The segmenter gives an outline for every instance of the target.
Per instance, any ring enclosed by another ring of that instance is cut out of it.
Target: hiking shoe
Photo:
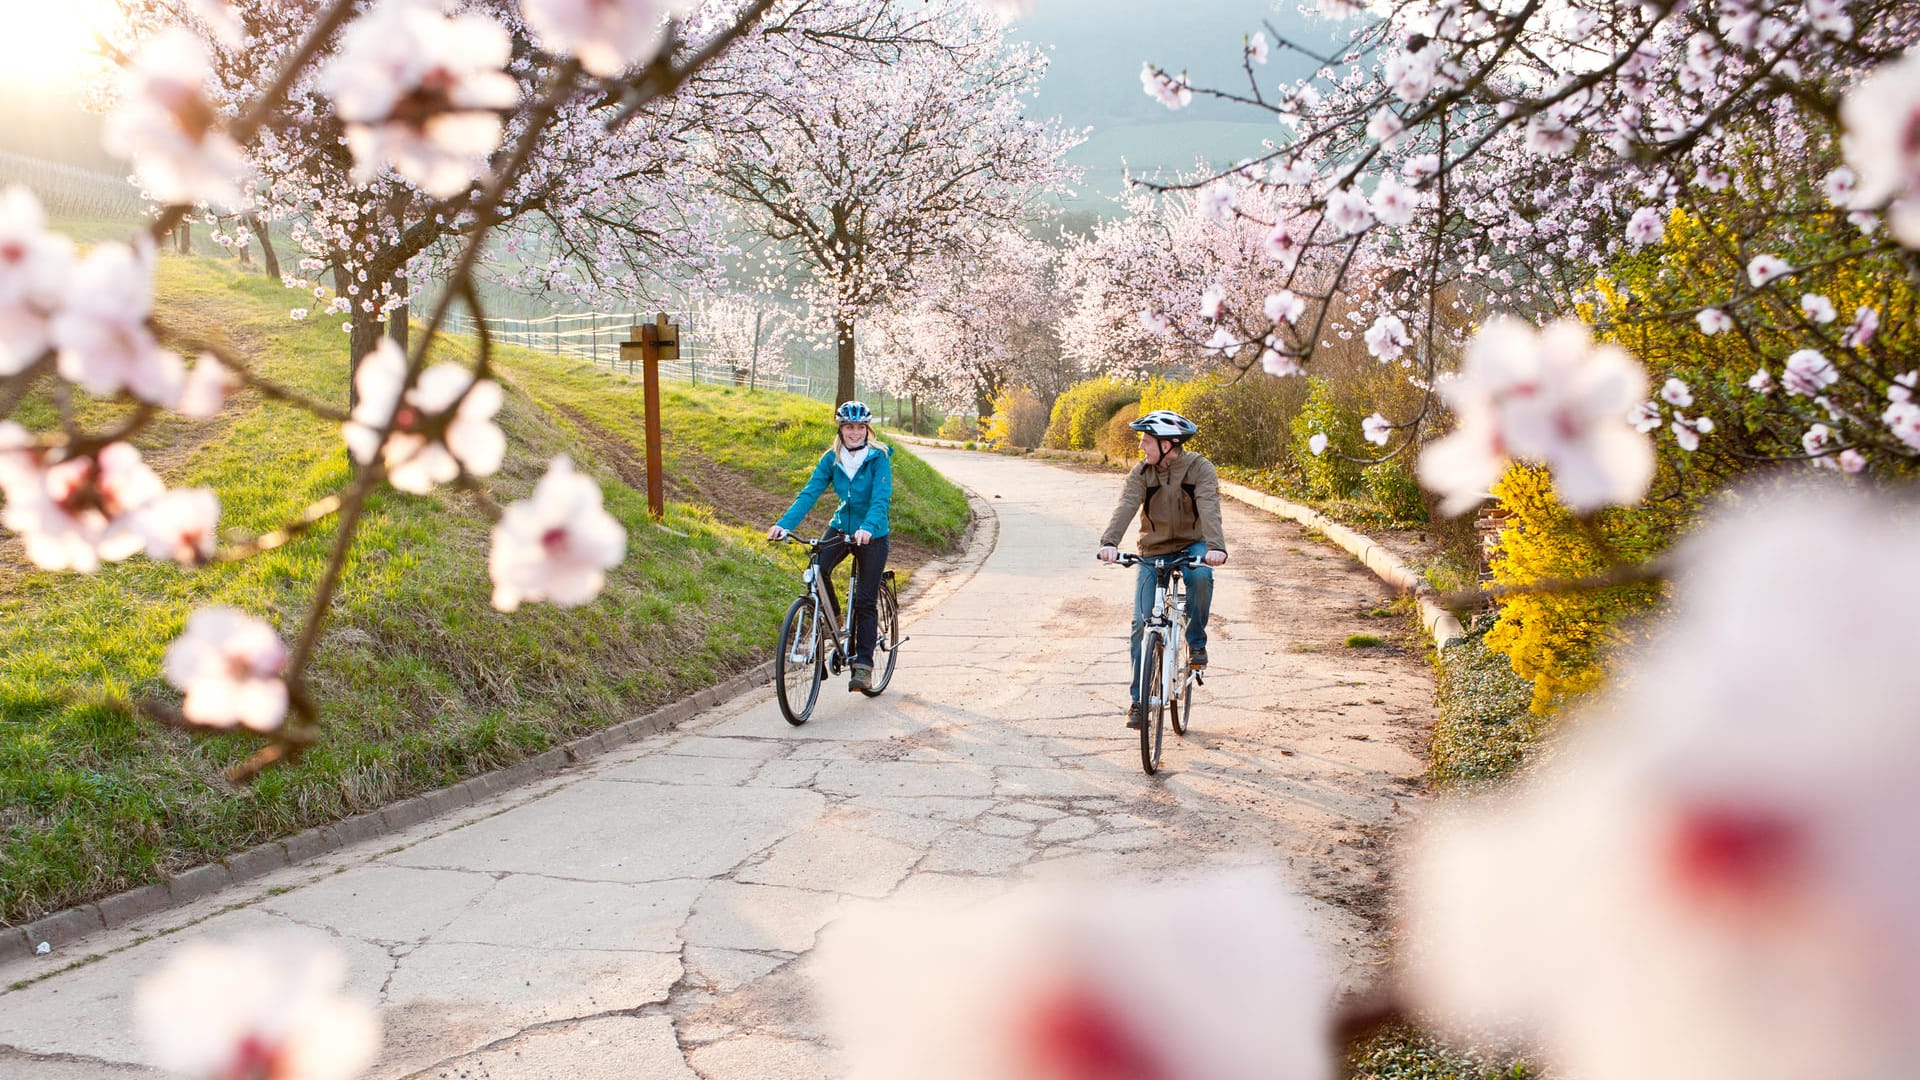
[[[1208,666],[1207,652],[1204,647],[1191,649],[1189,657],[1189,667],[1196,669],[1202,669]]]
[[[1145,719],[1145,709],[1140,703],[1133,703],[1128,707],[1126,727],[1133,730],[1139,730],[1144,727]]]
[[[849,692],[859,692],[869,690],[872,684],[872,669],[870,665],[852,665]]]

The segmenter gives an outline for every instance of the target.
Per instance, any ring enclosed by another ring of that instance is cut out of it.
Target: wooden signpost
[[[659,361],[679,358],[679,327],[669,321],[667,314],[661,313],[654,324],[642,324],[631,327],[629,340],[620,344],[621,357],[632,369],[636,352],[643,370],[644,402],[644,425],[646,444],[646,482],[650,512],[657,521],[664,516],[664,497],[659,392]]]

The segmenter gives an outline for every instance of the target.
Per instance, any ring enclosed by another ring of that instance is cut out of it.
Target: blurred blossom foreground
[[[1411,985],[1419,1009],[1465,1030],[1502,1029],[1540,1042],[1557,1074],[1602,1080],[1866,1080],[1911,1075],[1920,1051],[1920,805],[1912,784],[1920,759],[1920,678],[1913,619],[1920,606],[1920,521],[1911,507],[1856,496],[1746,492],[1743,509],[1709,526],[1683,549],[1675,613],[1608,701],[1512,792],[1458,812],[1437,814],[1418,845],[1407,886]]]
[[[1127,880],[1027,886],[975,907],[880,905],[829,929],[821,945],[820,989],[853,1080],[1266,1080],[1330,1076],[1332,1053],[1327,1037],[1335,984],[1309,932],[1306,908],[1270,873],[1240,870],[1152,886]]]

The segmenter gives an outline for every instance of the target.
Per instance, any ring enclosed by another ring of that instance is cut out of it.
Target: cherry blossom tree
[[[736,382],[756,385],[761,377],[783,375],[787,370],[786,349],[795,336],[795,321],[788,308],[763,295],[725,295],[696,303],[693,313],[693,334],[702,346],[700,358],[708,363],[719,362],[731,368]]]
[[[981,253],[993,231],[1036,213],[1041,196],[1063,189],[1071,174],[1062,159],[1075,137],[1027,117],[1023,109],[1046,65],[1039,49],[1008,42],[997,20],[961,0],[909,6],[862,0],[769,22],[759,36],[770,48],[750,58],[743,51],[708,74],[728,86],[733,115],[713,124],[704,159],[716,190],[739,205],[803,275],[800,286],[816,327],[831,330],[839,356],[838,398],[854,396],[856,327],[861,318],[909,288],[927,260],[938,254],[960,257]],[[847,24],[833,31],[840,48],[818,49],[821,18]]]

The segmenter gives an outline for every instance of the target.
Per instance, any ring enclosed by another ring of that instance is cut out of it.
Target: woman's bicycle
[[[775,661],[776,694],[783,717],[795,727],[806,722],[815,707],[822,682],[828,674],[838,675],[850,666],[852,654],[851,628],[854,580],[850,577],[844,610],[836,611],[826,574],[821,573],[821,550],[828,542],[822,538],[808,539],[789,534],[783,539],[808,546],[811,553],[802,577],[803,592],[790,606],[783,621]],[[862,691],[869,697],[879,697],[891,680],[901,643],[893,569],[884,570],[878,596],[878,620],[874,669],[870,685]],[[834,543],[848,543],[843,536]]]
[[[1190,727],[1194,685],[1204,685],[1204,669],[1193,669],[1188,663],[1184,570],[1204,564],[1203,560],[1187,556],[1146,557],[1158,570],[1154,600],[1141,634],[1138,682],[1133,699],[1141,705],[1140,752],[1144,771],[1151,776],[1159,770],[1165,725],[1170,718],[1175,733],[1184,736]],[[1132,568],[1144,560],[1137,554],[1121,553],[1118,564]]]

